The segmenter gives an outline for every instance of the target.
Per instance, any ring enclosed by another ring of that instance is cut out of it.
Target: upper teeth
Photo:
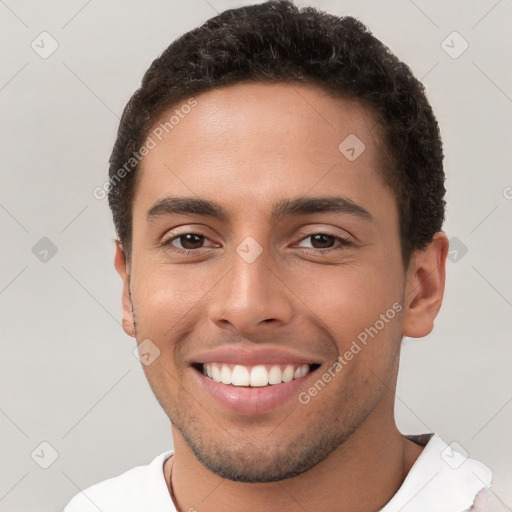
[[[216,382],[238,386],[244,386],[261,387],[270,384],[278,384],[302,377],[308,373],[310,369],[310,364],[281,366],[277,365],[270,366],[258,365],[251,367],[240,365],[233,365],[218,363],[207,363],[203,365],[203,372]]]

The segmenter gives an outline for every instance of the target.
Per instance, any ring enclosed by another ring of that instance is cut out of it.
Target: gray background
[[[1,143],[0,221],[2,229],[0,293],[1,310],[0,455],[0,511],[59,511],[78,490],[150,460],[172,446],[169,422],[151,392],[133,352],[136,342],[121,331],[120,280],[113,268],[114,232],[106,200],[95,200],[91,191],[105,182],[108,160],[122,109],[152,60],[176,37],[224,9],[252,3],[228,0],[150,1],[57,0],[50,2],[0,0],[0,40],[2,55],[0,71]],[[448,443],[456,441],[472,457],[487,463],[496,473],[499,497],[512,508],[511,458],[512,388],[510,331],[512,326],[511,245],[512,188],[510,142],[512,96],[510,59],[512,4],[511,0],[451,1],[317,1],[308,3],[337,14],[357,16],[423,79],[441,127],[445,145],[448,209],[445,230],[452,241],[445,298],[434,332],[425,339],[404,341],[397,399],[397,420],[403,433],[436,432]],[[51,41],[37,36],[47,30],[60,46],[45,60],[31,48],[31,41],[49,51]],[[455,59],[464,41],[449,35],[456,30],[470,47]],[[42,238],[47,237],[58,251],[54,254]],[[59,456],[46,470],[39,466],[51,463],[54,449]]]

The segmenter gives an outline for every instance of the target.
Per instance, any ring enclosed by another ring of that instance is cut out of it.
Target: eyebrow
[[[273,220],[279,220],[288,216],[296,216],[308,214],[333,212],[352,215],[371,222],[374,220],[369,211],[347,198],[339,196],[332,196],[328,197],[301,197],[294,199],[283,199],[274,204],[271,215]],[[156,202],[148,211],[146,215],[147,220],[151,221],[161,216],[176,214],[193,214],[212,217],[224,221],[229,221],[230,217],[224,208],[219,204],[209,200],[189,197],[165,197]]]

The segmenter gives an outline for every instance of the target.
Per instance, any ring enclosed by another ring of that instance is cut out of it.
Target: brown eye
[[[330,248],[335,241],[335,237],[330,235],[324,234],[315,234],[308,238],[311,238],[313,247],[322,249],[323,248]]]
[[[185,234],[176,236],[162,243],[163,246],[171,246],[175,250],[179,252],[193,251],[197,249],[204,249],[203,244],[208,238],[202,235],[198,235],[197,233],[187,233]]]
[[[314,251],[323,252],[328,252],[332,250],[342,249],[351,245],[352,243],[350,240],[340,236],[333,235],[326,233],[313,233],[301,239],[298,246],[310,252]],[[309,241],[309,245],[304,245],[305,241]]]
[[[204,236],[192,233],[181,235],[176,237],[169,242],[179,240],[181,244],[181,248],[188,250],[192,250],[201,248],[204,242],[205,238]]]

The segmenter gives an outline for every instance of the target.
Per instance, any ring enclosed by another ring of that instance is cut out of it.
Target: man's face
[[[175,443],[185,442],[205,466],[222,477],[244,481],[272,481],[303,472],[337,449],[360,425],[392,419],[393,407],[390,390],[395,384],[402,327],[401,305],[404,299],[405,275],[401,259],[397,208],[393,194],[376,171],[383,165],[378,133],[372,114],[356,103],[333,98],[318,89],[304,85],[250,84],[223,88],[197,96],[197,105],[175,125],[144,159],[133,205],[133,250],[125,284],[130,287],[138,344],[148,339],[161,353],[144,371],[156,396],[175,427]],[[203,210],[177,212],[169,197],[213,202],[226,216],[209,215]],[[325,203],[308,208],[285,209],[287,203],[321,198],[341,199],[342,208],[328,209]],[[289,382],[262,385],[266,379],[288,380],[292,371],[305,364],[310,372]],[[207,362],[213,377],[229,382],[234,367],[239,386],[218,382],[202,373]],[[252,371],[254,386],[247,386]]]

